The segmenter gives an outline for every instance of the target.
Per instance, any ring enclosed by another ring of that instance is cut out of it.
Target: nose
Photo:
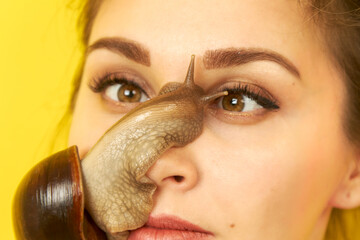
[[[198,170],[192,156],[189,145],[181,148],[174,147],[165,152],[148,171],[146,175],[157,185],[158,189],[170,189],[174,190],[187,191],[193,188],[197,185],[198,181]]]

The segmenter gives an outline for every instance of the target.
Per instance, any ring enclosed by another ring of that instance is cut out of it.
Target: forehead
[[[150,5],[149,1],[134,0],[130,1],[112,0],[106,0],[101,7],[95,21],[90,39],[91,43],[102,37],[117,36],[125,37],[139,42],[147,47],[154,53],[169,54],[173,56],[181,54],[188,56],[192,54],[201,54],[208,49],[232,47],[253,47],[268,48],[284,54],[297,55],[296,51],[290,51],[299,49],[299,45],[309,42],[306,38],[311,36],[304,31],[304,19],[297,1],[275,0],[240,0],[233,1],[219,0],[205,1],[201,0],[193,1],[180,1],[152,0]]]

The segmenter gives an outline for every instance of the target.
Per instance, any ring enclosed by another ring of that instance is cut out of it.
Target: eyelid
[[[140,74],[134,71],[126,69],[122,70],[121,68],[121,70],[111,71],[106,70],[106,71],[99,72],[89,79],[88,85],[91,90],[95,92],[100,92],[104,90],[107,86],[112,85],[108,83],[111,79],[116,80],[114,79],[124,79],[128,82],[135,85],[141,89],[142,89],[145,94],[150,98],[156,95],[150,84],[148,82],[146,78],[145,78]],[[115,80],[114,83],[112,84],[116,84]]]
[[[258,94],[261,98],[265,98],[277,105],[279,105],[279,101],[266,89],[256,84],[247,82],[247,81],[234,80],[232,81],[228,81],[224,83],[221,83],[211,88],[210,92],[219,92],[224,91],[235,92],[239,91],[240,93],[239,89],[247,90],[252,93]],[[252,96],[249,96],[245,94],[246,96],[250,97]]]
[[[252,124],[257,122],[265,118],[265,116],[273,112],[277,112],[280,108],[278,101],[265,89],[256,84],[251,83],[237,80],[237,81],[226,82],[218,85],[216,89],[211,91],[221,91],[226,90],[230,92],[234,92],[234,88],[236,93],[236,87],[240,88],[240,87],[244,89],[246,85],[250,90],[252,92],[258,93],[261,98],[268,99],[269,103],[268,108],[263,107],[252,111],[240,112],[230,111],[223,109],[219,108],[217,102],[219,99],[215,100],[215,102],[208,107],[208,112],[216,118],[224,122],[231,124]],[[241,94],[241,91],[238,92]]]

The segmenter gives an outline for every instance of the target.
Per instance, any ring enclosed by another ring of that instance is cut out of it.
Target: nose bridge
[[[176,82],[183,83],[187,75],[189,66],[189,59],[193,54],[190,52],[185,54],[183,53],[180,55],[178,53],[170,54],[164,54],[164,56],[154,56],[152,60],[152,65],[156,72],[157,78],[157,84],[159,89],[166,84],[170,82]],[[193,64],[194,70],[193,68],[194,74],[195,82],[196,84],[196,76],[199,75],[199,71],[201,71],[201,67],[197,61],[198,57],[197,57]],[[179,55],[175,57],[172,55]]]

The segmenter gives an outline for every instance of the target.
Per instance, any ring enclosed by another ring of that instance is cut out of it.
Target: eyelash
[[[235,86],[227,87],[223,88],[218,92],[227,91],[231,94],[239,94],[247,97],[253,100],[258,104],[265,109],[270,110],[276,110],[280,108],[278,105],[277,101],[270,97],[269,96],[265,97],[263,91],[258,87],[253,86],[248,84],[240,83],[240,82],[235,84]],[[144,94],[148,96],[148,95],[138,83],[127,76],[117,77],[117,75],[112,73],[106,73],[104,77],[95,77],[90,81],[89,86],[92,91],[96,93],[100,93],[104,91],[108,87],[117,84],[121,84],[128,83],[133,85],[137,87],[142,90]],[[219,97],[216,101],[220,101]],[[254,89],[258,89],[257,91]]]
[[[139,88],[140,89],[144,92],[144,94],[148,95],[143,89],[136,81],[132,80],[127,77],[118,77],[114,74],[110,73],[106,73],[104,77],[96,77],[92,79],[89,83],[89,87],[92,91],[96,93],[100,93],[104,91],[107,87],[117,84],[129,83]]]
[[[279,107],[277,101],[272,99],[269,97],[262,96],[265,94],[261,94],[261,90],[255,91],[255,89],[251,90],[250,88],[256,88],[254,87],[250,87],[250,85],[242,83],[236,83],[236,85],[232,87],[228,87],[222,88],[220,92],[223,91],[228,91],[230,95],[231,94],[239,94],[247,97],[253,100],[258,104],[264,108],[270,110],[274,110],[279,109]]]

